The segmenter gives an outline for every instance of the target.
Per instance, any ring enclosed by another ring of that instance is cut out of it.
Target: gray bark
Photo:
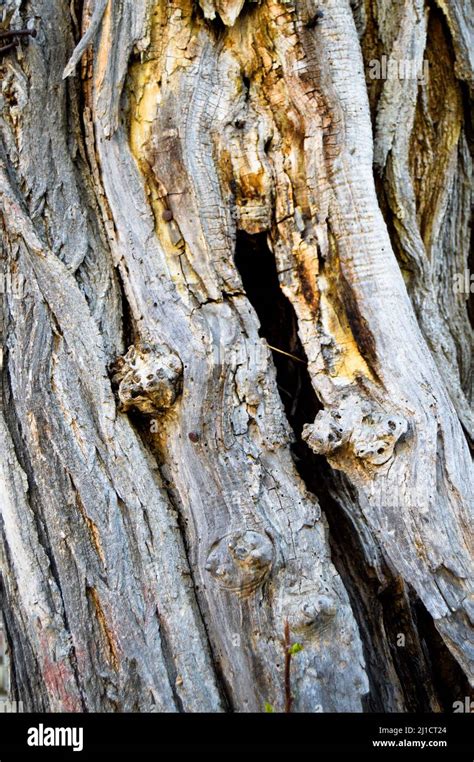
[[[467,10],[460,2],[444,3],[441,11],[420,1],[376,3],[209,0],[73,2],[58,0],[7,1],[4,16],[11,27],[34,26],[38,36],[2,58],[0,202],[4,283],[1,466],[2,611],[11,652],[13,693],[30,709],[50,711],[264,711],[265,703],[284,711],[284,624],[302,649],[291,658],[293,711],[444,710],[474,678],[472,635],[472,465],[467,439],[472,436],[472,334],[463,294],[454,293],[452,276],[468,267],[469,181],[471,164],[466,135],[466,96],[470,73]],[[430,61],[428,80],[365,80],[370,60],[382,56]]]

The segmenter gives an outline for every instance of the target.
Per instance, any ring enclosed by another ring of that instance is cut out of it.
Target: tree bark
[[[28,709],[44,711],[264,711],[267,703],[277,711],[445,710],[465,694],[474,678],[472,639],[472,461],[472,335],[465,295],[453,289],[455,275],[468,269],[470,156],[468,142],[469,43],[467,9],[459,2],[325,0],[84,0],[7,0],[3,24],[36,29],[36,37],[3,54],[0,194],[4,283],[1,460],[2,611],[12,661],[12,690]],[[403,61],[428,62],[426,77],[369,79],[372,61]],[[298,645],[288,660],[288,642]]]

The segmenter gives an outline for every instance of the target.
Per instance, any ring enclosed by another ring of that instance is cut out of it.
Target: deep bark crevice
[[[266,234],[251,235],[239,231],[237,238],[235,262],[241,276],[245,292],[260,320],[260,336],[266,339],[272,349],[278,388],[288,420],[295,434],[295,440],[291,448],[296,467],[308,490],[316,495],[329,524],[329,536],[333,562],[345,585],[358,623],[364,648],[371,693],[365,698],[365,710],[370,711],[433,711],[441,704],[445,710],[450,710],[454,700],[463,694],[459,687],[466,684],[460,669],[437,633],[427,611],[422,618],[416,615],[421,605],[418,599],[415,612],[402,580],[393,576],[387,566],[383,570],[389,581],[382,590],[379,578],[367,565],[362,545],[353,525],[340,503],[333,498],[335,478],[339,481],[324,457],[315,454],[301,437],[304,424],[312,421],[322,406],[311,383],[305,351],[298,335],[298,322],[293,306],[280,287],[275,259],[267,243]],[[390,684],[398,677],[398,691],[403,697],[403,709]],[[406,646],[397,648],[397,639],[400,634],[405,634]]]
[[[474,695],[467,678],[456,660],[446,646],[435,626],[432,618],[418,595],[412,589],[409,591],[412,611],[429,666],[431,677],[444,712],[453,712],[453,702],[461,700],[468,696],[472,699]]]
[[[164,458],[155,438],[150,431],[150,419],[132,410],[127,413],[131,424],[148,452],[157,465],[163,487],[168,501],[175,514],[194,592],[194,600],[209,652],[216,682],[224,709],[230,712],[233,711],[229,688],[223,671],[214,650],[202,603],[198,585],[195,579],[187,535],[186,522],[180,502],[179,495],[166,475]],[[175,672],[171,650],[166,634],[162,645],[162,650],[169,676]],[[177,706],[179,711],[183,711],[181,700],[175,688],[174,683],[170,683]],[[163,635],[163,621],[157,612],[160,623],[160,634]]]
[[[182,511],[170,484],[163,474],[163,466],[162,459],[154,444],[150,444],[150,436],[142,437],[152,451],[157,462],[167,496],[170,503],[175,510],[179,529],[182,540],[191,579],[194,591],[194,599],[202,626],[210,656],[218,689],[223,706],[229,712],[233,711],[230,691],[227,683],[226,678],[219,661],[216,656],[203,608],[200,598],[199,587],[196,582],[191,561],[190,552],[188,545],[186,529],[184,525],[185,521]]]
[[[307,357],[299,336],[297,318],[293,307],[281,290],[274,256],[267,243],[265,233],[251,235],[240,231],[237,236],[235,263],[240,274],[247,297],[257,313],[260,323],[259,335],[267,341],[271,349],[276,370],[278,388],[287,416],[291,423],[297,440],[292,450],[297,460],[310,448],[301,439],[301,434],[304,424],[314,420],[317,413],[322,407],[313,389],[307,367]]]
[[[161,617],[159,612],[157,609],[156,614],[158,619],[161,643],[161,650],[169,681],[173,697],[177,710],[182,713],[184,712],[183,705],[176,686],[176,682],[178,675],[174,661],[168,635],[163,617]]]
[[[123,347],[125,350],[134,343],[136,336],[136,329],[131,307],[127,296],[122,276],[118,267],[116,269],[118,286],[121,299],[121,311],[122,309],[121,323]],[[121,347],[116,347],[119,352]]]

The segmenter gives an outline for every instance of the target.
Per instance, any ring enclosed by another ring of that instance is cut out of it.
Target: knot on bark
[[[305,596],[296,596],[295,600],[287,601],[285,607],[285,617],[289,623],[291,630],[309,635],[316,630],[325,629],[335,617],[337,612],[337,605],[334,596],[327,594],[313,594],[309,593]]]
[[[264,582],[272,567],[274,556],[274,549],[273,544],[269,537],[256,531],[243,529],[226,535],[215,543],[211,548],[207,558],[205,568],[214,578],[219,586],[242,597],[250,595]]]
[[[331,456],[338,451],[356,458],[371,466],[380,466],[388,462],[393,456],[395,447],[400,438],[408,431],[408,421],[399,414],[391,414],[376,409],[373,403],[365,402],[358,398],[352,396],[342,401],[338,409],[320,411],[313,424],[306,424],[302,436],[315,453]]]
[[[179,356],[165,344],[155,345],[130,346],[126,354],[118,358],[111,367],[112,383],[116,388],[119,401],[119,408],[123,413],[133,408],[143,414],[152,415],[170,408],[174,403],[182,388],[182,378],[183,368]]]

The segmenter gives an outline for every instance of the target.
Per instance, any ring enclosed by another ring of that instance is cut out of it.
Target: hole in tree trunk
[[[363,642],[371,692],[365,700],[365,711],[433,711],[436,706],[452,712],[452,702],[465,695],[466,682],[459,667],[436,631],[429,615],[405,588],[400,578],[393,577],[382,592],[374,570],[368,564],[359,538],[352,521],[339,502],[333,496],[343,488],[350,505],[352,489],[346,479],[332,470],[324,457],[316,455],[300,437],[304,423],[312,422],[322,406],[313,388],[307,367],[307,358],[297,332],[297,319],[293,306],[280,287],[275,259],[268,245],[266,233],[252,235],[239,231],[237,235],[235,260],[246,294],[260,321],[259,335],[271,345],[279,392],[290,424],[296,436],[292,451],[297,470],[310,491],[317,496],[329,524],[332,558],[348,592]],[[396,646],[400,634],[405,634],[405,647]],[[390,580],[390,571],[386,567],[383,572]],[[299,359],[293,359],[280,352],[292,354]]]
[[[306,366],[307,358],[297,331],[297,318],[293,307],[280,288],[274,255],[268,247],[266,233],[254,235],[238,232],[235,262],[241,276],[246,295],[257,313],[260,323],[259,335],[265,339],[272,348],[273,359],[276,370],[278,387],[287,416],[299,441],[304,423],[314,420],[317,413],[322,407],[314,392]],[[306,451],[307,445],[300,440],[294,447],[297,455],[301,444]],[[297,359],[287,356],[292,355]]]

